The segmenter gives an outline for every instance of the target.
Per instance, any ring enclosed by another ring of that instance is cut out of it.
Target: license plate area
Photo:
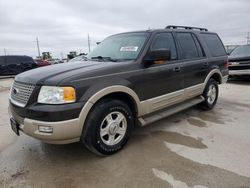
[[[10,118],[11,127],[14,132],[19,136],[19,125],[17,121],[13,118]]]

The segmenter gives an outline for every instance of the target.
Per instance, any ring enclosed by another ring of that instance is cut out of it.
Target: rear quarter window
[[[203,38],[210,52],[213,57],[223,56],[227,55],[223,44],[222,43],[219,37],[217,36],[219,35],[213,34],[201,34],[201,35]]]

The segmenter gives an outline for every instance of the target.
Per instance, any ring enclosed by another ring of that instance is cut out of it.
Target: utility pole
[[[4,50],[4,54],[6,57],[7,53],[5,47]]]
[[[40,52],[39,41],[37,36],[36,39],[36,40],[38,52],[38,57],[41,58]]]
[[[250,32],[248,32],[247,37],[247,44],[250,44]]]
[[[90,52],[90,38],[88,33],[88,44],[89,54]]]

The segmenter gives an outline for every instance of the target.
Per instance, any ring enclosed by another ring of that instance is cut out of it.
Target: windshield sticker
[[[139,49],[138,48],[137,46],[125,46],[127,47],[122,47],[121,46],[120,51],[129,52],[135,52]]]

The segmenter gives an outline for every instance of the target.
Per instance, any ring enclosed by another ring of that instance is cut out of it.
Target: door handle
[[[206,67],[208,66],[208,62],[206,62],[203,64],[205,68]]]
[[[174,67],[173,70],[175,72],[180,72],[181,68],[179,67]]]

